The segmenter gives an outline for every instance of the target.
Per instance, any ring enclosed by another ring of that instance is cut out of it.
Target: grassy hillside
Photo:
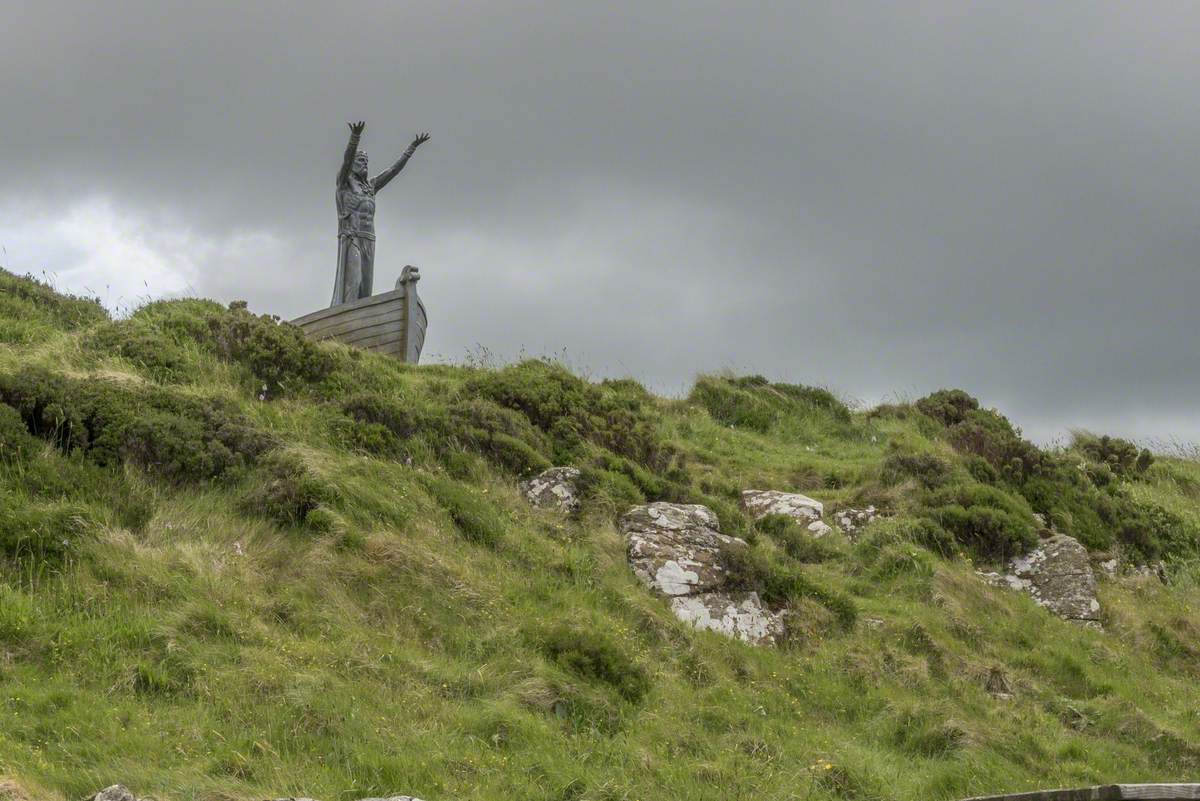
[[[1141,452],[1123,441],[1082,435],[1068,451],[1045,452],[1024,441],[1006,420],[961,392],[939,392],[914,404],[852,411],[826,391],[754,378],[700,377],[687,400],[656,399],[632,381],[587,382],[555,364],[534,360],[498,369],[405,365],[338,346],[313,346],[273,320],[205,301],[156,302],[117,322],[94,304],[0,272],[0,797],[77,798],[116,781],[159,799],[309,796],[328,800],[406,792],[428,799],[937,799],[1062,785],[1194,779],[1200,769],[1200,463]],[[708,504],[724,530],[752,543],[733,566],[740,581],[789,614],[790,635],[779,649],[758,649],[682,625],[632,577],[614,521],[628,506],[651,499]],[[973,572],[1036,543],[1035,511],[1095,550],[1136,565],[1164,559],[1167,581],[1132,577],[1101,581],[1104,631],[1085,630],[1054,618],[1024,596],[988,587]],[[875,505],[891,513],[852,543],[835,533],[819,541],[777,518],[753,525],[736,504],[742,488],[801,490],[833,507]],[[570,519],[529,508],[517,481],[554,463],[583,468],[584,506]],[[1013,693],[1007,701],[988,693],[1001,683]]]

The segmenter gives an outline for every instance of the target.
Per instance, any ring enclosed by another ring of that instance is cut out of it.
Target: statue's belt
[[[344,238],[352,238],[367,239],[373,241],[377,238],[373,233],[359,232],[339,232],[339,239]]]

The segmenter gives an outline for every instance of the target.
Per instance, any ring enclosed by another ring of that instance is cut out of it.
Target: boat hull
[[[302,329],[307,337],[314,340],[336,340],[355,347],[388,355],[408,363],[418,363],[423,345],[428,321],[424,306],[416,292],[415,281],[400,285],[393,290],[310,313],[291,321]]]

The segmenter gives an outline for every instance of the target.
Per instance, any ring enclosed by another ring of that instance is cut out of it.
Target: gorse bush
[[[272,438],[249,423],[235,405],[218,399],[179,394],[162,388],[140,386],[110,380],[74,379],[37,368],[25,368],[18,372],[0,376],[0,400],[17,410],[28,431],[55,444],[64,452],[78,451],[103,467],[129,463],[152,472],[155,477],[171,482],[208,480],[237,473],[275,445]]]

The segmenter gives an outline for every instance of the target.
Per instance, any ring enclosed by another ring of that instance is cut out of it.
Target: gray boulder
[[[627,540],[628,557],[635,574],[652,590],[666,596],[678,596],[719,589],[724,584],[725,572],[720,560],[720,548],[744,541],[720,534],[718,518],[705,506],[658,502],[631,508],[621,519],[620,527]]]
[[[806,526],[811,522],[820,520],[823,513],[823,504],[802,494],[768,490],[744,490],[741,495],[741,502],[746,511],[757,520],[770,515],[785,515]]]
[[[551,467],[535,477],[521,484],[521,490],[528,501],[538,508],[553,509],[569,513],[578,508],[579,502],[577,482],[581,474],[579,469],[572,467]]]
[[[807,530],[816,538],[820,538],[832,532],[833,528],[821,520],[815,520],[807,526]]]
[[[1073,538],[1061,533],[1055,533],[1024,556],[1016,557],[1008,563],[1006,574],[980,573],[984,579],[996,586],[1004,586],[1027,593],[1042,607],[1064,619],[1084,625],[1098,628],[1101,608],[1096,596],[1096,581],[1086,548]]]
[[[620,528],[626,539],[628,559],[635,574],[652,592],[670,599],[671,608],[677,617],[699,629],[717,631],[752,644],[772,644],[784,633],[781,616],[763,607],[756,592],[730,591],[725,585],[727,574],[721,562],[721,549],[727,547],[747,547],[743,540],[720,534],[717,516],[705,506],[658,502],[631,508],[620,520]]]
[[[105,788],[99,791],[92,796],[90,801],[136,801],[135,796],[124,785],[116,784]]]

